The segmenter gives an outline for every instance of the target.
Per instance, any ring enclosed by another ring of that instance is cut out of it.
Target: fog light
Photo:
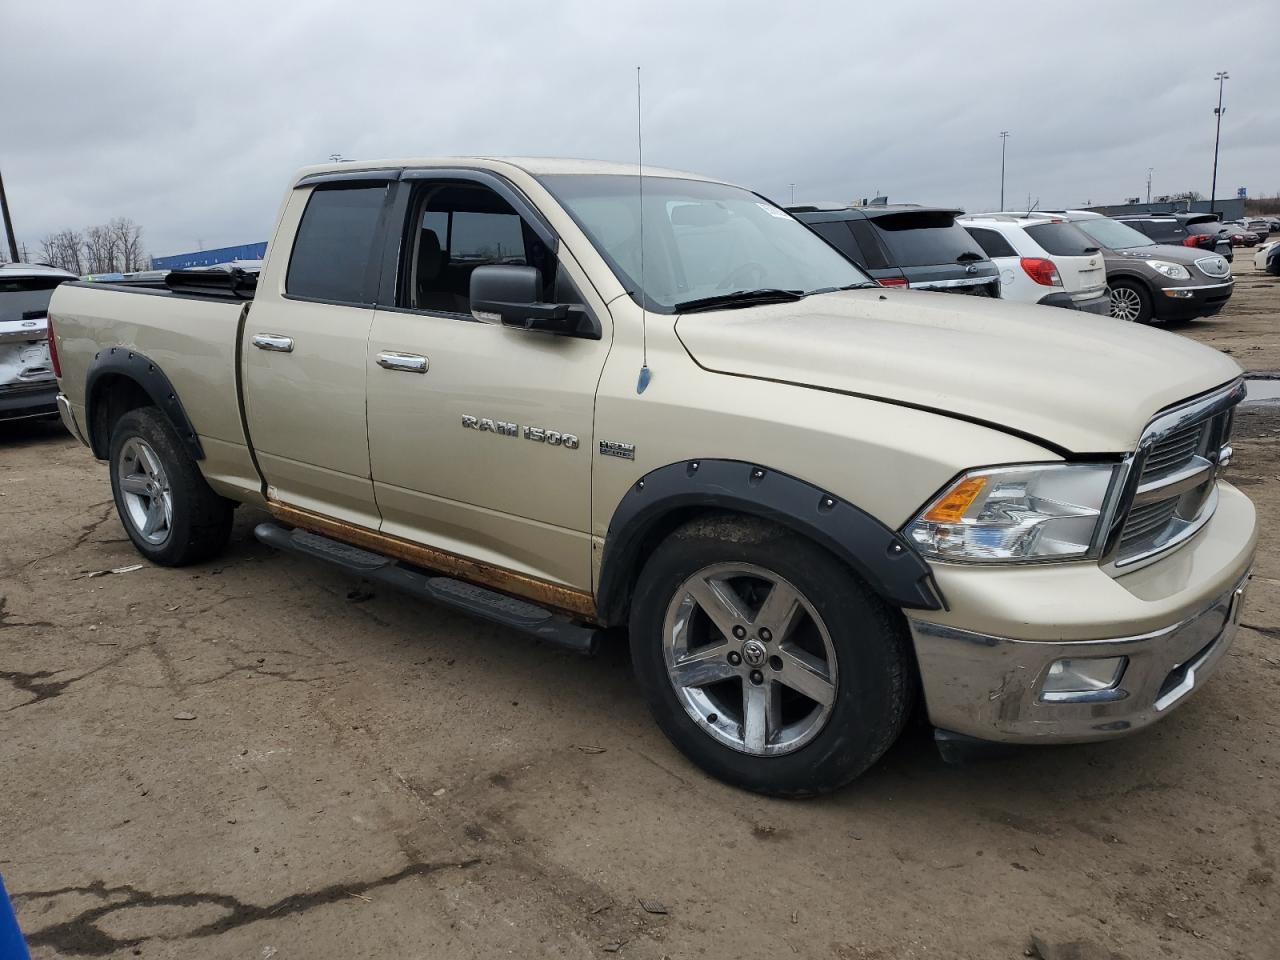
[[[1194,295],[1193,291],[1184,289],[1174,288],[1165,288],[1164,293],[1167,297],[1177,299],[1191,299]]]
[[[1109,697],[1099,695],[1107,691],[1114,691],[1118,695],[1123,695],[1114,689],[1120,680],[1127,662],[1127,657],[1075,659],[1060,659],[1051,664],[1043,685],[1042,698],[1047,701],[1061,701],[1104,699]]]

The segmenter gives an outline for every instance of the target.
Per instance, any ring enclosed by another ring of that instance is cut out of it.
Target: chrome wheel
[[[1137,322],[1142,313],[1142,298],[1138,291],[1129,287],[1112,287],[1110,297],[1110,311],[1113,318],[1129,322]]]
[[[759,756],[777,756],[793,752],[814,738],[828,721],[835,702],[838,682],[836,654],[830,635],[816,610],[794,585],[763,567],[743,562],[707,566],[687,579],[675,593],[664,618],[664,655],[669,679],[688,715],[714,739],[739,752]]]
[[[169,481],[157,455],[151,446],[139,437],[131,437],[122,446],[116,468],[121,497],[129,520],[137,532],[151,545],[162,545],[168,538],[172,527],[173,504]]]

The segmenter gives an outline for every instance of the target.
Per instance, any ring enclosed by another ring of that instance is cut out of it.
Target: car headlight
[[[920,512],[905,528],[906,535],[925,555],[934,559],[964,562],[1005,562],[1080,559],[1098,555],[1101,541],[1101,521],[1117,467],[1106,464],[1041,464],[972,470],[962,475]]]
[[[1158,260],[1145,260],[1146,265],[1166,276],[1172,279],[1179,280],[1190,279],[1190,272],[1182,265],[1170,262]]]

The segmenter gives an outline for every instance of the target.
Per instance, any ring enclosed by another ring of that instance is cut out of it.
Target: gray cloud
[[[339,152],[346,157],[533,154],[635,159],[634,65],[643,65],[646,161],[721,176],[785,201],[794,181],[797,199],[848,198],[887,192],[892,198],[991,209],[999,201],[999,129],[1009,129],[1009,203],[1039,197],[1044,207],[1117,200],[1144,192],[1147,166],[1155,167],[1155,192],[1210,188],[1216,69],[1230,69],[1218,193],[1280,191],[1280,105],[1275,62],[1280,10],[1271,0],[1208,6],[1201,2],[1066,3],[1038,8],[1021,4],[672,2],[625,4],[579,2],[436,4],[368,0],[362,3],[134,5],[127,17],[93,4],[25,4],[7,7],[0,35],[0,84],[21,94],[4,100],[0,155],[18,235],[35,251],[43,234],[126,215],[143,224],[150,252],[164,254],[266,238],[291,171]]]

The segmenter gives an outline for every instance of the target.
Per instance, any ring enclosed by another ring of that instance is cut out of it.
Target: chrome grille
[[[1166,439],[1155,444],[1147,455],[1143,469],[1143,480],[1184,467],[1196,455],[1201,453],[1208,423],[1200,422],[1179,430]]]
[[[1121,553],[1124,554],[1126,547],[1145,540],[1164,529],[1173,518],[1177,510],[1179,497],[1142,505],[1131,510],[1124,527],[1121,539]]]
[[[1227,278],[1230,274],[1230,267],[1225,258],[1218,256],[1200,258],[1195,261],[1196,265],[1205,275],[1216,278]]]
[[[1188,539],[1211,517],[1217,503],[1216,478],[1219,458],[1228,447],[1235,406],[1243,396],[1243,384],[1239,380],[1226,389],[1191,402],[1156,418],[1145,432],[1134,460],[1126,491],[1127,512],[1113,530],[1117,530],[1108,554],[1118,567],[1150,559]]]

